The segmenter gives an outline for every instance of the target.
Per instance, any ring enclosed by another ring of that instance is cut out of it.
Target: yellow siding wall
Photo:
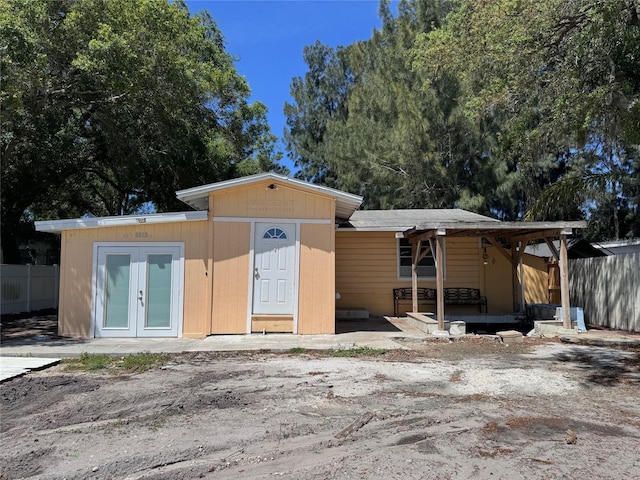
[[[526,303],[549,303],[549,277],[546,260],[540,257],[524,254],[523,259],[523,264],[525,287],[525,293]]]
[[[223,222],[215,221],[214,226],[213,238],[214,250],[213,307],[211,321],[211,334],[233,334],[247,333],[247,308],[249,284],[250,223],[243,223]]]
[[[277,218],[285,218],[333,219],[332,213],[335,200],[331,197],[320,195],[280,184],[277,189],[269,189],[268,185],[279,182],[267,181],[261,183],[244,186],[211,193],[210,205],[214,208],[209,210],[217,217]]]
[[[306,334],[335,333],[335,281],[334,228],[333,224],[302,224],[301,228],[299,301],[298,320],[298,333]]]
[[[411,287],[411,281],[398,280],[397,261],[397,243],[394,232],[338,232],[336,234],[336,290],[342,297],[335,302],[337,309],[364,308],[373,314],[393,314],[393,302],[392,289],[399,287]],[[478,240],[474,238],[452,238],[446,238],[446,272],[445,287],[459,287],[480,288],[481,294],[485,294],[482,256]],[[448,311],[475,312],[474,307],[448,307]],[[419,287],[435,288],[437,282],[420,280]],[[490,312],[492,307],[492,300],[488,298]]]
[[[485,296],[487,296],[488,308],[488,313],[510,313],[514,312],[513,305],[512,280],[512,270],[511,263],[499,252],[492,246],[486,246],[487,257],[487,265],[483,265],[483,269],[485,288]]]
[[[128,242],[133,244],[143,242],[185,242],[185,273],[183,329],[182,335],[188,337],[203,337],[207,334],[210,309],[211,276],[207,276],[207,221],[198,221],[151,225],[140,225],[70,230],[63,232],[62,245],[59,321],[59,334],[67,336],[90,337],[91,299],[92,287],[91,283],[93,268],[93,242]]]

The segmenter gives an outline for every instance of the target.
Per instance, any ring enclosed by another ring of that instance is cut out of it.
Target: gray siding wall
[[[570,295],[571,305],[584,308],[585,321],[589,324],[610,328],[631,331],[640,332],[640,253],[635,253],[603,257],[571,260],[569,264]]]

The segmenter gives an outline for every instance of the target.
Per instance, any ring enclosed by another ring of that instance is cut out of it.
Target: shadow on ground
[[[393,325],[391,322],[382,317],[372,316],[367,319],[353,320],[336,320],[336,334],[367,331],[380,332],[401,332],[402,330]]]
[[[57,310],[53,309],[48,309],[35,312],[3,315],[0,318],[1,332],[0,343],[4,344],[19,345],[27,345],[39,343],[44,343],[48,345],[62,345],[72,343],[78,343],[78,339],[58,336],[57,332],[58,328]]]
[[[561,362],[574,363],[576,367],[588,373],[587,379],[591,383],[606,386],[614,386],[620,384],[640,385],[640,349],[615,350],[609,348],[589,347],[575,347],[555,355],[556,359]]]

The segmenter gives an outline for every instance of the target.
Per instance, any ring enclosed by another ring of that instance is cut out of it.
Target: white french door
[[[181,300],[183,269],[184,264],[181,245],[172,245],[143,246],[125,245],[102,245],[97,247],[95,317],[95,337],[173,337],[178,336],[181,313]]]

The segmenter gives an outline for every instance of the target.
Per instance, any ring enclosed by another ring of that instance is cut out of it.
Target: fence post
[[[27,312],[31,312],[31,302],[30,304],[31,298],[31,264],[27,264],[27,282],[26,303],[26,308]]]

